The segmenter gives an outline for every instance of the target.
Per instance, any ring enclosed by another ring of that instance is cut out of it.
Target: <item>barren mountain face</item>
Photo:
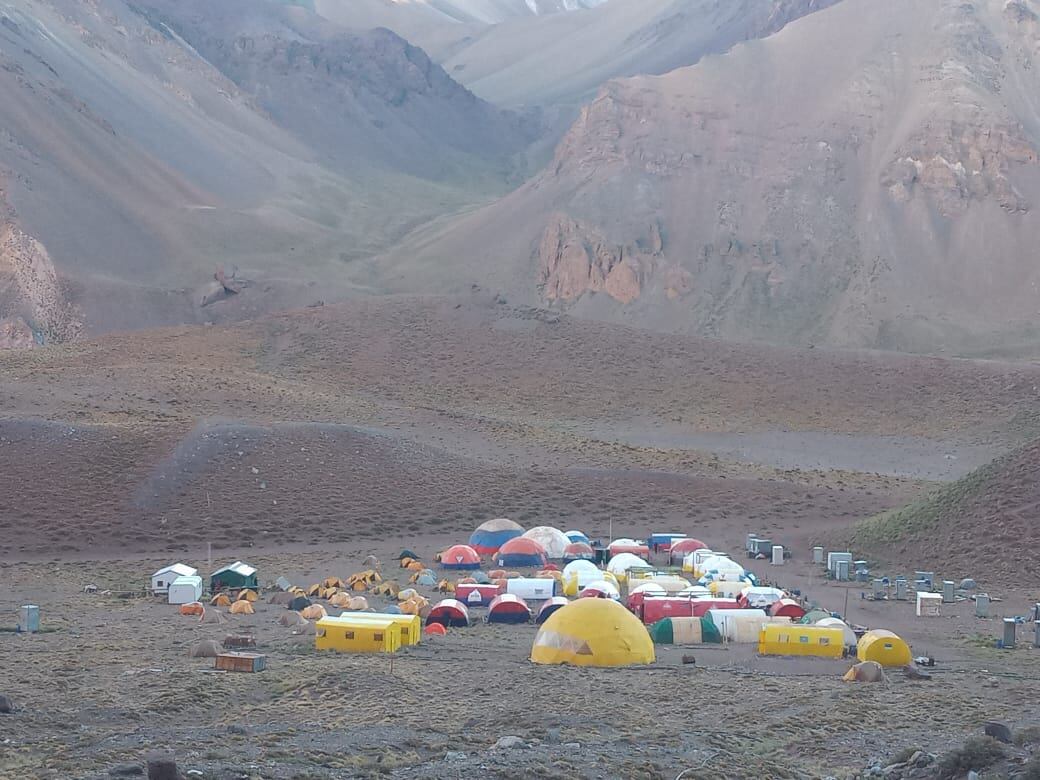
[[[722,337],[909,350],[1010,351],[1035,337],[1038,271],[1032,257],[1038,229],[1033,211],[1040,193],[1038,87],[1034,66],[1038,48],[1037,8],[1033,2],[848,0],[803,18],[774,35],[663,76],[612,81],[583,111],[544,172],[509,197],[425,239],[417,267],[439,256],[439,279],[484,278],[516,297],[557,303],[582,314]],[[491,242],[509,223],[509,242]],[[624,285],[607,285],[611,277],[626,279]]]
[[[513,106],[570,105],[589,100],[607,79],[640,74],[661,74],[698,61],[705,54],[725,52],[735,43],[771,34],[797,18],[834,4],[837,0],[650,0],[612,0],[590,12],[557,14],[544,17],[514,16],[494,25],[428,25],[424,31],[411,31],[451,75],[477,94],[497,104]],[[396,30],[399,21],[389,20],[384,23]],[[330,5],[343,0],[324,0]]]
[[[966,354],[1022,354],[1036,342],[1035,204],[1038,200],[1038,0],[609,0],[466,0],[319,2],[314,8],[249,0],[227,2],[18,0],[4,8],[0,28],[0,341],[25,346],[107,330],[241,317],[365,293],[466,291],[477,285],[529,304],[552,304],[583,316],[724,338]],[[550,162],[524,184],[531,159]],[[542,114],[512,113],[501,105],[534,106]],[[399,34],[412,31],[431,54]],[[578,117],[549,154],[570,115]]]
[[[233,318],[352,293],[343,264],[383,248],[415,224],[506,190],[513,157],[528,142],[518,119],[483,103],[453,81],[421,51],[388,31],[349,33],[303,11],[260,3],[126,5],[116,0],[93,3],[18,1],[0,10],[0,314],[6,342],[59,342],[81,333],[207,319]],[[236,277],[251,293],[211,308],[217,273]]]

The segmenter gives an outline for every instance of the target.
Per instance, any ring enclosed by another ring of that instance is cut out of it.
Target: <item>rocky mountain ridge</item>
[[[481,260],[483,282],[525,299],[553,302],[585,316],[726,338],[968,354],[1009,354],[1035,343],[1040,273],[1029,260],[1037,229],[1032,210],[1040,193],[1038,87],[1033,66],[1038,48],[1032,2],[846,0],[789,24],[778,33],[663,76],[613,80],[583,109],[543,173],[502,201],[421,238],[420,253],[453,258],[439,273],[451,283],[466,276],[465,245],[491,249]],[[600,258],[600,247],[627,248],[625,294],[612,296],[603,281],[622,262],[594,261],[581,274],[580,244]],[[634,259],[651,223],[657,226],[662,249]],[[562,242],[573,249],[560,251],[560,224],[583,237]],[[502,235],[508,222],[511,240],[487,244],[487,235]]]

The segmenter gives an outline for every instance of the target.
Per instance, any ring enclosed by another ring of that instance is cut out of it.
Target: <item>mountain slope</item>
[[[721,4],[715,0],[615,0],[589,12],[556,15],[544,18],[521,18],[466,34],[466,38],[447,46],[431,42],[432,51],[448,71],[480,96],[501,105],[573,104],[590,99],[605,81],[616,77],[663,73],[692,64],[707,54],[724,52],[740,41],[763,37],[781,29],[787,22],[834,4],[837,0],[735,0]]]
[[[911,504],[871,518],[858,524],[851,541],[854,549],[892,559],[905,560],[912,550],[918,567],[932,568],[947,578],[975,576],[1009,582],[1034,578],[1040,571],[1032,552],[1040,542],[1040,529],[1036,509],[1040,504],[1040,442],[1034,442]]]
[[[511,153],[523,147],[525,140],[516,119],[479,100],[453,80],[423,52],[387,29],[353,33],[332,28],[313,16],[290,11],[255,0],[226,0],[215,6],[203,0],[141,0],[136,7],[146,7],[153,25],[183,41],[252,98],[269,117],[323,156],[324,163],[350,171],[360,166],[382,167],[436,181],[485,174],[484,190],[506,177]]]
[[[612,81],[582,113],[545,171],[504,200],[446,226],[418,232],[402,250],[387,257],[380,271],[395,290],[410,282],[452,290],[479,281],[520,300],[554,301],[581,314],[715,336],[858,347],[976,352],[1033,350],[1040,270],[1030,259],[1039,234],[1032,210],[1040,195],[1040,109],[1035,65],[1038,43],[1036,2],[845,0],[832,8],[801,18],[775,35],[660,77]]]
[[[343,272],[344,262],[377,251],[414,225],[505,188],[510,155],[526,142],[518,124],[460,88],[418,50],[386,31],[351,35],[304,11],[255,3],[232,24],[237,7],[181,3],[165,22],[155,18],[156,5],[145,11],[114,0],[96,2],[17,0],[0,11],[0,328],[0,340],[14,342],[66,340],[79,334],[173,322],[233,318],[352,292]],[[200,303],[225,296],[213,272],[238,265],[237,295],[203,309]]]

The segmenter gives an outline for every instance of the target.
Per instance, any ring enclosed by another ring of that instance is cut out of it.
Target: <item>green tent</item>
[[[650,625],[648,629],[650,635],[655,644],[672,644],[674,640],[673,630],[671,618],[664,618]]]
[[[706,614],[701,619],[702,642],[707,643],[717,643],[721,644],[723,640],[721,633],[710,616]]]
[[[706,615],[700,618],[664,618],[649,626],[648,630],[653,641],[657,644],[677,644],[677,634],[679,644],[716,643],[722,643],[722,637],[720,632],[710,616]],[[691,632],[685,621],[699,621],[700,632],[698,637],[696,632]],[[675,619],[681,621],[677,630]]]
[[[211,583],[210,588],[213,593],[226,589],[242,589],[247,588],[256,590],[258,586],[257,569],[239,560],[218,570],[211,574]]]
[[[814,608],[805,613],[799,621],[802,624],[811,625],[822,619],[832,617],[831,613],[825,610]]]

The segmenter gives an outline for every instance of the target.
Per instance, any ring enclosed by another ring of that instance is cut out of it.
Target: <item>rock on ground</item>
[[[1011,730],[1006,724],[995,721],[988,721],[984,726],[984,733],[989,736],[1008,745],[1012,743],[1012,735]]]
[[[109,777],[126,777],[143,776],[145,771],[143,765],[132,763],[123,763],[112,767],[108,771]]]
[[[527,749],[527,744],[523,739],[517,736],[504,736],[499,738],[493,747],[493,749]]]
[[[176,762],[172,756],[168,754],[158,753],[152,753],[147,760],[148,780],[183,780],[183,779],[177,768]]]

